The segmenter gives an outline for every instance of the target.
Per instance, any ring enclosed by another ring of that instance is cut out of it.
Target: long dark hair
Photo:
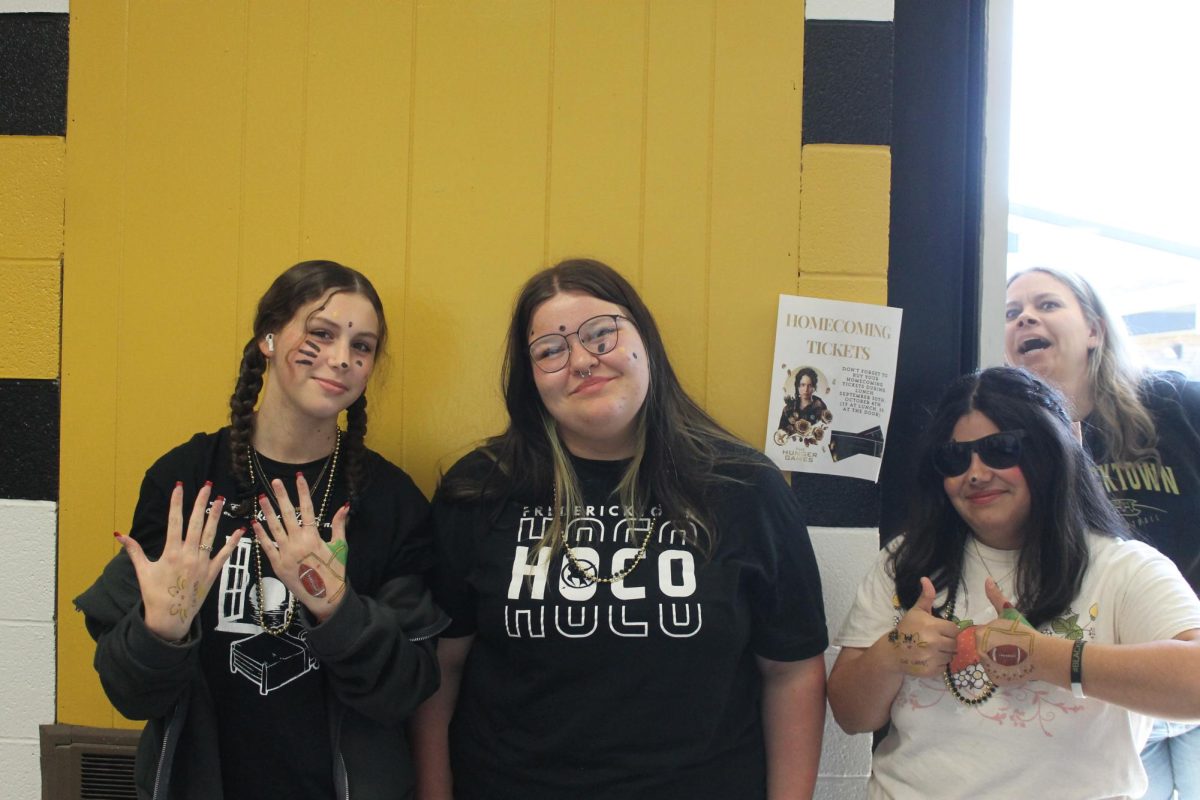
[[[965,547],[971,531],[950,502],[931,457],[935,448],[948,441],[958,420],[972,411],[981,412],[1001,430],[1024,429],[1019,465],[1029,489],[1032,503],[1018,562],[1015,587],[1021,610],[1035,627],[1066,610],[1078,592],[1088,564],[1087,532],[1124,537],[1128,529],[1104,493],[1087,454],[1073,435],[1063,397],[1050,385],[1023,369],[1001,367],[986,369],[958,379],[944,394],[919,446],[907,532],[889,561],[902,607],[913,607],[920,593],[920,577],[929,576],[936,588],[957,587],[962,577]]]
[[[269,333],[278,332],[291,321],[300,308],[324,296],[344,292],[363,296],[373,305],[379,323],[377,352],[381,357],[386,342],[387,328],[382,303],[374,287],[364,275],[353,269],[333,261],[312,260],[296,264],[279,275],[259,301],[253,327],[253,335],[245,345],[235,388],[230,401],[232,471],[245,500],[254,490],[249,479],[249,451],[255,428],[255,406],[262,388],[267,362],[259,347],[259,341]],[[347,410],[347,428],[343,443],[342,457],[350,496],[354,499],[362,485],[367,424],[367,401],[365,391]]]
[[[561,502],[579,491],[552,418],[543,403],[534,380],[528,340],[531,319],[538,306],[561,292],[577,292],[621,306],[632,322],[645,345],[649,379],[648,393],[636,420],[637,451],[621,483],[622,499],[633,498],[632,507],[650,498],[675,518],[692,517],[707,539],[706,551],[715,545],[716,533],[706,492],[717,481],[724,480],[713,470],[718,461],[755,463],[752,450],[714,420],[689,397],[672,369],[655,319],[631,284],[614,269],[594,259],[569,259],[533,275],[520,291],[512,314],[502,372],[502,388],[509,417],[508,429],[484,443],[483,449],[495,466],[483,480],[444,480],[438,493],[452,500],[492,499],[509,495],[546,502],[557,478],[567,478]]]

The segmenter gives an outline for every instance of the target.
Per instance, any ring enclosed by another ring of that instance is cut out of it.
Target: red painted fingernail
[[[298,479],[303,477],[303,473],[301,471],[297,471],[296,474],[296,478]]]
[[[260,494],[259,497],[260,502],[263,501],[267,500],[267,496],[264,494]]]
[[[219,502],[222,503],[226,500],[225,499],[223,495],[218,495],[215,502]]]
[[[245,527],[240,527],[234,531],[232,535],[237,536],[235,535],[244,534],[246,530]]]
[[[122,533],[115,531],[114,530],[113,534],[114,538],[120,538]]]
[[[1012,608],[1014,608],[1014,605],[1010,602],[1006,601],[1003,605],[1003,608],[1007,609]]]
[[[178,488],[183,486],[183,485],[182,481],[177,481],[175,485],[177,489]]]
[[[205,487],[211,488],[213,484],[211,480],[206,480],[204,484]]]

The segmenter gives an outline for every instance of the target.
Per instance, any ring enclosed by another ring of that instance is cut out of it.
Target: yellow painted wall
[[[370,392],[371,445],[409,471],[427,493],[452,458],[503,423],[498,384],[503,333],[513,295],[529,273],[569,255],[588,255],[609,261],[635,281],[656,313],[683,382],[716,416],[752,443],[762,434],[778,293],[796,291],[800,274],[862,282],[864,299],[876,300],[885,270],[842,269],[841,260],[872,261],[842,248],[825,260],[817,244],[802,265],[801,116],[803,5],[796,0],[413,1],[163,3],[156,0],[73,0],[71,7],[59,588],[59,720],[96,726],[124,725],[106,703],[91,668],[92,645],[70,603],[114,552],[110,531],[127,527],[142,472],[155,458],[193,432],[223,425],[239,350],[249,333],[254,302],[276,272],[302,258],[330,257],[363,269],[381,290],[395,335],[386,375]],[[837,165],[821,179],[827,201],[837,196]],[[888,190],[872,170],[865,192]]]
[[[55,379],[59,373],[60,266],[63,249],[63,213],[65,186],[65,139],[58,136],[0,136],[0,297],[5,302],[0,317],[0,340],[11,344],[0,349],[0,378]]]

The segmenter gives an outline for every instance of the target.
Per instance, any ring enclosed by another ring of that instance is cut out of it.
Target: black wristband
[[[1083,691],[1082,682],[1082,654],[1085,643],[1085,639],[1081,638],[1074,641],[1071,655],[1070,666],[1070,681],[1072,694],[1079,699],[1085,699],[1086,696]]]

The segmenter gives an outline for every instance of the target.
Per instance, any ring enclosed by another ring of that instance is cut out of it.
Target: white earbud
[[[273,353],[275,349],[274,342],[274,338],[273,334],[269,333],[265,335],[265,340],[267,347],[268,352]]]

